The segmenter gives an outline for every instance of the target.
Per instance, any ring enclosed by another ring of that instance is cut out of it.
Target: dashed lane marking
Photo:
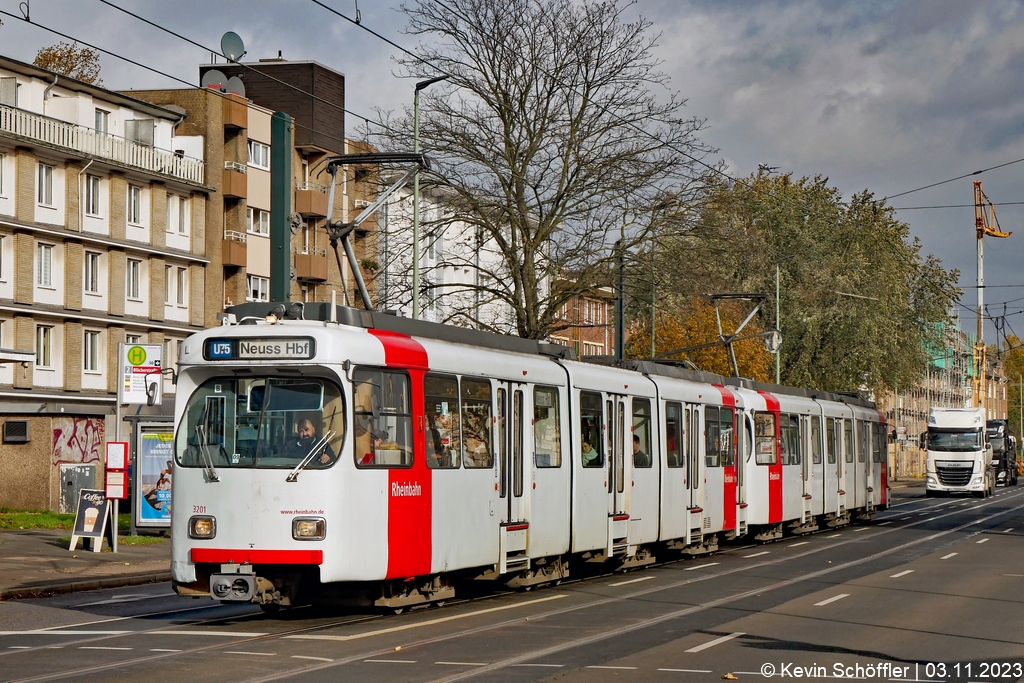
[[[914,570],[905,570],[890,576],[889,578],[899,578],[907,575],[914,572]]]
[[[99,646],[81,646],[77,649],[90,650],[104,650],[125,651],[129,651],[134,648],[128,647]]]
[[[175,635],[198,636],[227,637],[260,637],[268,635],[268,633],[260,632],[244,632],[222,631],[186,630],[168,630],[164,631],[142,632],[138,635]]]
[[[694,673],[711,673],[711,670],[696,670],[690,669],[668,668],[659,668],[658,671],[665,672],[671,672]]]
[[[528,606],[568,597],[565,593],[523,602],[439,618],[356,634],[348,635],[318,635],[308,634],[283,636],[286,639],[313,640],[348,641],[381,635],[468,618],[480,615]]]
[[[884,526],[888,525],[892,523],[891,519],[890,521],[881,522],[878,526]]]
[[[977,544],[981,544],[986,542],[990,540],[991,539],[986,538],[982,538],[984,539],[981,539],[976,542]]]
[[[593,665],[585,667],[588,669],[594,669],[617,670],[635,670],[639,667],[617,666],[610,666]]]
[[[842,599],[849,597],[850,594],[842,593],[814,604],[814,606],[824,606]]]
[[[905,517],[900,518],[896,521],[905,521],[910,519],[911,517],[912,516],[907,516]]]
[[[490,663],[474,662],[468,662],[446,661],[438,661],[434,663],[437,665],[471,666],[486,666]]]
[[[148,651],[153,652],[162,652],[175,653],[180,652],[183,650],[175,649],[153,648]]]
[[[743,557],[747,559],[761,556],[766,555],[770,553],[770,551],[762,551],[760,552],[751,554],[743,556]]]
[[[655,576],[645,576],[639,578],[608,584],[609,587],[614,587],[636,583],[645,581],[650,580],[656,578]]]
[[[224,651],[223,654],[243,655],[248,656],[276,656],[277,653],[258,652],[242,651]]]
[[[793,543],[786,546],[791,548],[800,546],[805,545],[811,543],[808,541],[800,541],[802,542]]]
[[[708,563],[696,566],[685,568],[684,571],[694,571],[700,569],[719,565],[721,563],[715,562],[711,562],[713,563]]]
[[[76,630],[54,631],[42,629],[37,630],[15,631],[0,631],[0,635],[123,635],[135,632],[122,630],[110,631]]]
[[[837,533],[824,537],[824,538],[828,539],[840,537],[841,535],[841,533]]]
[[[684,651],[687,653],[697,653],[738,637],[744,635],[744,632],[735,632],[688,649]]]
[[[947,560],[959,554],[957,552],[953,552],[948,554],[941,557],[940,560]]]
[[[1014,530],[1013,529],[1012,527],[1010,528],[1008,528],[1002,531],[1002,533],[1008,533]]]
[[[855,529],[854,532],[859,532],[866,531],[870,529],[869,527],[860,527],[862,528]]]
[[[9,646],[8,649],[31,649],[31,646]]]
[[[335,660],[328,658],[311,656],[293,655],[290,657],[298,659],[318,661],[327,662],[332,662]]]
[[[510,666],[517,667],[529,667],[552,668],[561,668],[565,665],[557,664],[535,663],[517,663]]]
[[[406,660],[384,659],[367,659],[362,661],[366,663],[391,663],[410,664],[417,663],[417,660]]]

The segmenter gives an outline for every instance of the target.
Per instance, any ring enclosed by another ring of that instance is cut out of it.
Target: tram
[[[320,601],[395,610],[449,599],[460,579],[494,579],[516,588],[558,582],[582,562],[605,563],[611,570],[643,566],[670,552],[713,552],[721,540],[749,536],[764,541],[846,523],[887,506],[884,416],[858,397],[785,388],[645,361],[581,361],[566,347],[321,303],[293,304],[253,303],[229,308],[222,325],[187,338],[179,357],[172,512],[172,577],[178,594],[260,604],[265,609]]]

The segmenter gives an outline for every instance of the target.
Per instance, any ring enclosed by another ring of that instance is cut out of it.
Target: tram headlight
[[[322,518],[310,518],[300,517],[293,519],[292,526],[292,535],[295,540],[324,540],[326,533],[326,521]]]
[[[193,539],[211,539],[215,537],[216,533],[216,521],[214,517],[210,516],[192,516],[189,521],[189,537]]]

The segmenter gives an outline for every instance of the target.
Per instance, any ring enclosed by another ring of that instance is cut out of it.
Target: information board
[[[129,442],[121,442],[111,441],[106,443],[106,453],[105,468],[108,470],[125,470],[128,466],[128,458]]]
[[[128,344],[120,343],[119,348],[119,364],[120,372],[118,388],[118,399],[121,405],[144,405],[149,403],[148,386],[155,385],[156,390],[154,405],[158,405],[162,399],[162,358],[163,346],[159,344]]]
[[[138,469],[136,503],[136,525],[140,527],[155,528],[169,528],[171,520],[171,499],[173,444],[173,433],[167,428],[149,429],[143,428],[139,435],[139,445],[136,463]]]

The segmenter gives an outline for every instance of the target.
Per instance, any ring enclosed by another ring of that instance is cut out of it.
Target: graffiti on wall
[[[53,431],[52,461],[55,466],[61,463],[88,463],[101,461],[102,456],[105,422],[103,418],[57,417],[52,419]]]

